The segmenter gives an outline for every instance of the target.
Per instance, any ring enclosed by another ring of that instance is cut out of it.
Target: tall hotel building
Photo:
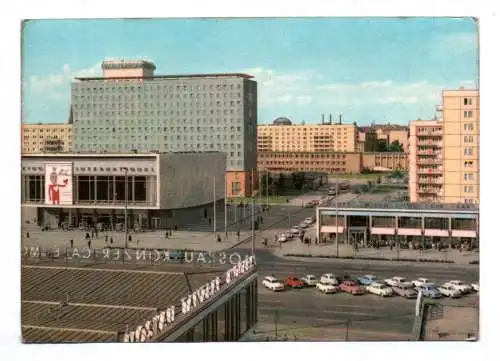
[[[442,121],[414,121],[410,123],[410,172],[409,179],[410,201],[415,202],[431,201],[443,203],[479,203],[479,150],[479,91],[461,88],[457,90],[444,90],[442,94],[442,105],[437,108],[442,112]]]
[[[257,130],[257,84],[251,75],[237,73],[217,74],[170,75],[162,76],[154,75],[155,65],[148,61],[103,61],[103,77],[77,78],[71,88],[74,152],[108,152],[112,153],[127,152],[198,152],[219,151],[227,154],[226,191],[230,196],[248,196],[256,186],[256,176],[252,187],[251,182],[253,170],[256,170],[257,152],[256,146]]]

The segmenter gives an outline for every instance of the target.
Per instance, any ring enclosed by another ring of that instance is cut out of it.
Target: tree
[[[398,140],[395,140],[389,145],[388,150],[390,152],[404,152],[403,146],[400,144]]]
[[[260,184],[261,194],[267,194],[267,187],[272,184],[272,182],[269,176],[267,172],[261,175]],[[267,178],[269,177],[269,179]]]
[[[393,171],[390,177],[393,178],[397,179],[401,179],[404,178],[404,174],[403,172],[399,170],[394,170],[396,171]]]
[[[276,184],[277,192],[281,194],[284,190],[284,185],[285,178],[283,174],[281,172],[278,177],[278,179]]]
[[[296,172],[292,173],[292,180],[294,187],[298,190],[302,189],[304,185],[305,179],[305,174],[302,172]]]
[[[388,150],[387,144],[386,140],[382,139],[378,139],[376,143],[375,150],[377,152],[387,152]]]

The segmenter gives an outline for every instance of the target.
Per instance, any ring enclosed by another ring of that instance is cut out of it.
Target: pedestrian
[[[87,240],[91,239],[90,238],[90,235],[87,231],[85,238]]]
[[[87,243],[89,250],[91,247],[91,240],[89,239]]]
[[[208,219],[209,223],[209,226],[211,224],[211,220],[213,220],[209,217]]]
[[[165,234],[165,238],[167,238],[168,240],[169,233],[168,229]]]
[[[105,238],[105,244],[109,243],[108,242],[108,236],[106,233]]]
[[[28,238],[30,238],[30,234],[28,231],[26,234],[27,239]]]
[[[219,234],[217,236],[217,242],[220,243],[221,242],[221,238]]]
[[[132,242],[132,238],[130,234],[129,234],[128,238],[128,242]]]
[[[228,237],[228,232],[226,229],[225,234],[226,240]]]
[[[70,238],[70,248],[73,248],[74,243],[72,238],[71,240]]]
[[[111,235],[110,239],[110,243],[112,246],[113,242],[113,238]]]

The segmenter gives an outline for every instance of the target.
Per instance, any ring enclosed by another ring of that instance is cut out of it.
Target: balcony
[[[441,137],[443,134],[442,130],[423,129],[422,128],[417,131],[417,137]]]
[[[419,181],[418,179],[419,184],[423,184],[438,185],[438,186],[443,184],[443,179],[439,177],[427,177],[425,178],[419,178]]]
[[[417,159],[417,164],[441,164],[442,162],[442,158],[440,157],[435,157],[431,158],[421,158]]]
[[[441,174],[443,173],[443,169],[440,167],[419,167],[416,171],[420,174]]]

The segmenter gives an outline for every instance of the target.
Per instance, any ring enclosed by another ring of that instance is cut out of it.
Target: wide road
[[[425,277],[438,284],[454,279],[458,279],[469,283],[479,281],[479,267],[470,265],[426,264],[354,260],[316,259],[299,259],[276,257],[267,250],[257,248],[256,253],[259,270],[259,324],[257,330],[273,339],[276,335],[276,322],[278,327],[278,337],[282,338],[286,334],[289,339],[308,340],[379,340],[405,340],[410,339],[414,320],[415,300],[408,300],[397,296],[385,298],[369,294],[354,296],[342,293],[330,295],[325,295],[312,288],[300,289],[274,293],[264,288],[261,283],[264,276],[273,275],[281,279],[291,275],[302,276],[310,273],[320,277],[323,273],[348,274],[355,277],[370,273],[382,279],[398,276],[405,277],[411,280],[421,277]],[[467,305],[478,301],[478,294],[471,294],[457,300],[444,299],[437,302]],[[241,248],[233,250],[248,254],[248,249]],[[349,326],[345,327],[348,320]]]

